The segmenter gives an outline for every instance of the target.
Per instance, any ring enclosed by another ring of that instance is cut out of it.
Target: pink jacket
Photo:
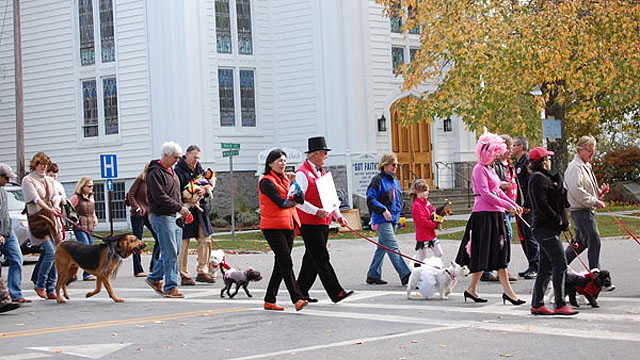
[[[416,241],[430,241],[436,238],[436,234],[435,230],[437,223],[431,220],[432,219],[432,215],[435,211],[434,206],[426,199],[422,199],[416,198],[413,203],[411,212],[416,229]]]
[[[472,178],[472,182],[473,192],[475,196],[475,200],[473,212],[489,211],[492,212],[504,212],[518,205],[504,193],[500,188],[500,179],[493,168],[477,164],[474,168]]]

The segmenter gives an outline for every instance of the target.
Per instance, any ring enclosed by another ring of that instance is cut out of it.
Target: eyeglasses
[[[179,154],[178,156],[172,155],[173,159],[175,160],[179,160],[180,156]]]
[[[399,164],[397,163],[391,163],[393,164],[388,164],[393,167],[394,167],[394,168],[399,166]]]
[[[586,152],[589,154],[590,154],[594,153],[595,149],[592,149],[590,150],[586,148],[580,148],[582,149],[578,149]]]
[[[95,186],[92,184],[90,185],[88,184],[84,186],[88,187],[92,187],[91,188]]]

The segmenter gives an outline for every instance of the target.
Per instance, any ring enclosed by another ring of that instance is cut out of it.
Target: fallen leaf
[[[146,326],[139,324],[135,326],[138,328],[143,328]]]
[[[532,330],[531,329],[530,324],[526,324],[525,330],[526,329],[528,331]]]
[[[143,351],[143,348],[138,348],[137,351]]]
[[[17,323],[16,326],[24,326],[24,323]]]
[[[498,319],[502,320],[503,319],[503,315],[502,317],[501,315],[497,317]]]
[[[419,343],[419,341],[415,340],[410,341],[413,343]]]
[[[332,333],[332,330],[330,329],[325,330],[326,333]]]
[[[113,337],[117,337],[119,335],[117,333],[113,333],[111,334]]]
[[[27,313],[27,314],[32,315],[36,314],[34,313],[36,312],[30,311],[28,312]]]
[[[509,353],[502,353],[498,355],[501,357],[513,357],[513,354]]]
[[[157,320],[152,323],[156,324],[163,324],[163,322],[158,320]]]
[[[63,353],[63,351],[61,350],[56,350],[56,353]]]
[[[354,344],[360,345],[364,343],[365,342],[359,341]]]
[[[439,346],[442,348],[446,348],[448,346],[445,344],[440,344]]]

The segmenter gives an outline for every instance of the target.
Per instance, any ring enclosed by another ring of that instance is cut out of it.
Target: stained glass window
[[[83,106],[83,129],[84,137],[94,137],[98,136],[98,116],[97,97],[96,80],[86,80],[82,82]]]
[[[397,73],[399,66],[404,63],[404,48],[400,47],[392,47],[392,59],[393,73]]]
[[[92,0],[78,0],[79,23],[80,41],[80,51],[81,65],[90,65],[95,63],[94,32],[93,7]]]
[[[116,61],[115,60],[114,25],[113,16],[113,0],[100,0],[99,4],[100,10],[100,32],[101,44],[102,62],[104,63]]]
[[[255,75],[254,70],[240,70],[240,83],[241,107],[242,127],[255,127],[256,125],[255,91]]]
[[[215,0],[215,9],[216,29],[217,51],[219,53],[232,53],[231,27],[229,4],[229,0]]]
[[[106,135],[117,134],[119,131],[118,110],[117,101],[118,98],[117,93],[117,83],[115,77],[102,78],[103,86],[103,104],[104,110],[105,132]]]
[[[234,93],[234,86],[233,69],[218,69],[219,87],[220,115],[220,123],[222,127],[235,126],[235,116]]]
[[[401,33],[403,24],[402,23],[402,17],[400,4],[395,4],[394,7],[395,8],[393,12],[390,17],[391,31],[393,33]]]
[[[125,183],[121,181],[114,181],[113,183],[112,200],[111,205],[113,209],[113,220],[126,220],[126,207],[124,203],[125,191]],[[104,222],[109,220],[107,210],[108,197],[105,188],[105,184],[101,182],[94,182],[94,191],[95,211],[99,221]]]
[[[238,50],[240,54],[249,55],[253,54],[252,38],[251,17],[251,13],[250,0],[236,0],[237,16],[238,45]]]

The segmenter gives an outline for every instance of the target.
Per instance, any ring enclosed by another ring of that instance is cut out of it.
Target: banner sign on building
[[[352,158],[352,166],[353,170],[352,175],[353,193],[362,197],[366,197],[367,188],[371,180],[379,171],[377,167],[381,158],[368,153]]]

